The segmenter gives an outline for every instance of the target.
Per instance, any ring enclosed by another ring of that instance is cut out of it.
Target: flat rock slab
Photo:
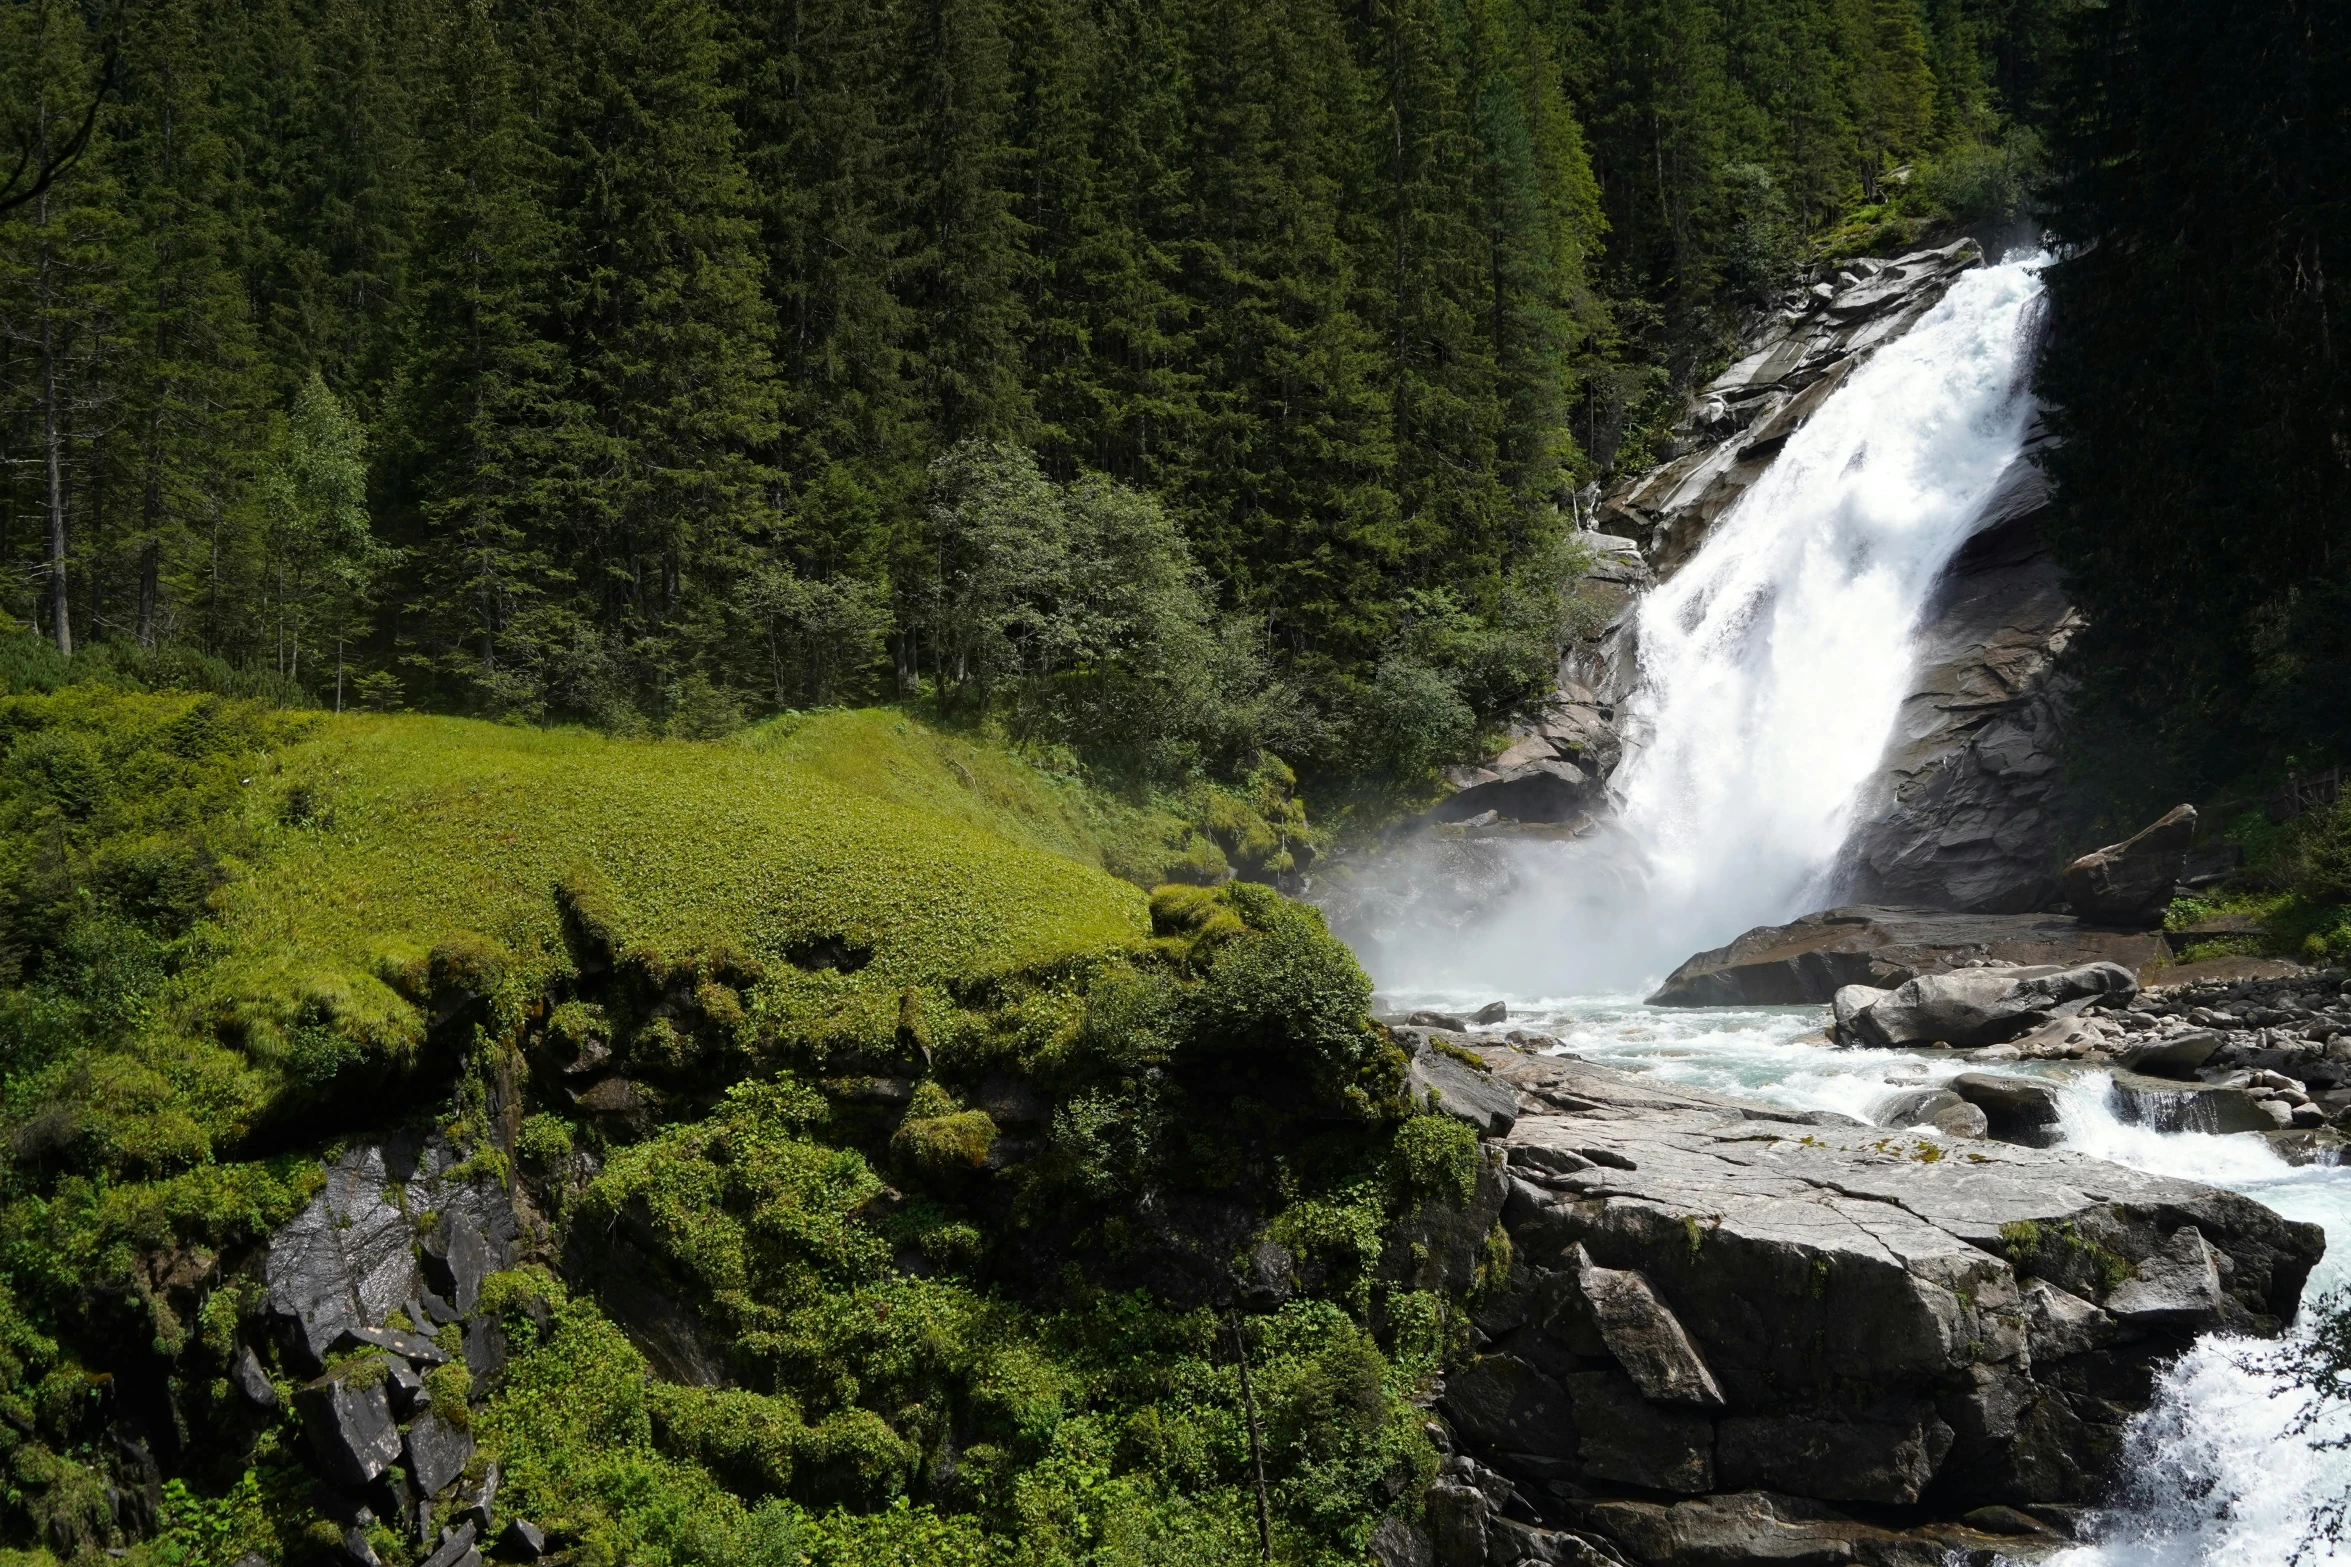
[[[1680,966],[1649,1001],[1672,1006],[1826,1004],[1847,984],[1891,989],[1921,975],[1946,973],[1977,961],[2068,967],[2109,960],[2137,972],[2161,962],[2166,950],[2160,933],[2093,926],[2068,916],[2049,914],[1973,914],[1884,906],[1855,905],[1809,914],[1789,924],[1752,929],[1724,947],[1697,954]]]
[[[2088,1501],[2134,1396],[2154,1362],[2205,1328],[2277,1332],[2324,1247],[2323,1234],[2229,1191],[2118,1167],[2076,1153],[1865,1126],[1838,1115],[1788,1110],[1559,1057],[1485,1048],[1492,1079],[1517,1090],[1518,1118],[1493,1149],[1490,1203],[1513,1243],[1510,1282],[1476,1309],[1481,1354],[1449,1377],[1442,1407],[1469,1449],[1524,1488],[1551,1487],[1562,1507],[1615,1485],[1671,1495],[1762,1490],[1829,1503],[1966,1508]]]

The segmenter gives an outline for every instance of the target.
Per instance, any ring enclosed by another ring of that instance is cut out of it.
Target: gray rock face
[[[2004,1141],[2034,1145],[2053,1140],[2052,1134],[2059,1121],[2058,1088],[2051,1083],[1988,1073],[1964,1073],[1950,1082],[1948,1090],[1981,1110],[1987,1118],[1989,1134]]]
[[[419,1415],[409,1428],[405,1440],[406,1461],[411,1481],[420,1495],[432,1498],[457,1481],[474,1451],[474,1439],[468,1431],[451,1426],[431,1410]]]
[[[1659,1403],[1720,1407],[1724,1402],[1723,1394],[1676,1319],[1661,1303],[1638,1271],[1602,1269],[1579,1248],[1573,1254],[1576,1279],[1605,1347],[1629,1375],[1642,1398]]]
[[[1839,1035],[1851,1042],[1886,1047],[1933,1043],[1969,1048],[2007,1040],[2061,1016],[2073,1015],[2095,1000],[2126,1004],[2137,991],[2133,971],[2111,962],[2101,961],[2052,972],[1984,967],[1911,978],[1871,1003],[1853,1008]]]
[[[1811,914],[1785,925],[1755,928],[1726,946],[1693,956],[1675,971],[1649,1000],[1660,1005],[1828,1004],[1847,985],[1891,990],[1923,974],[1943,974],[1986,962],[2069,968],[2106,960],[2134,972],[2161,959],[2163,947],[2157,935],[2101,929],[2065,915],[1955,913],[1928,909],[1856,905]],[[1853,997],[1847,1006],[1856,1007],[1867,998]]]
[[[1805,308],[1768,317],[1742,345],[1743,357],[1695,395],[1677,456],[1609,493],[1597,506],[1595,526],[1635,541],[1662,576],[1690,557],[1725,510],[1757,480],[1779,450],[1863,355],[1904,333],[1940,299],[1957,275],[1982,261],[1982,249],[1971,239],[1936,250],[1917,252],[1883,264],[1876,274]]]
[[[2045,439],[2037,433],[1997,484],[1977,532],[1950,563],[1925,614],[1915,645],[1916,669],[1879,771],[1864,796],[1841,860],[1842,879],[1856,901],[2012,914],[2048,907],[2059,894],[2052,867],[2063,822],[2061,759],[2072,695],[2056,663],[2081,626],[2041,534],[2047,487],[2033,458]]]
[[[1517,1115],[1516,1095],[1510,1088],[1448,1056],[1426,1043],[1426,1033],[1405,1029],[1398,1032],[1412,1055],[1407,1070],[1407,1089],[1418,1102],[1474,1126],[1482,1137],[1507,1134]]]
[[[297,1218],[272,1235],[264,1267],[270,1312],[285,1328],[290,1354],[313,1371],[342,1336],[376,1326],[420,1293],[413,1214],[439,1213],[444,1224],[468,1218],[478,1234],[481,1258],[490,1269],[511,1265],[517,1228],[513,1209],[494,1176],[454,1177],[454,1158],[438,1141],[420,1146],[395,1141],[354,1147],[328,1168],[325,1186]]]
[[[411,1227],[407,1216],[383,1197],[391,1183],[381,1146],[367,1145],[349,1151],[328,1168],[325,1187],[295,1220],[272,1236],[265,1267],[270,1309],[289,1329],[289,1347],[296,1357],[313,1370],[346,1331],[378,1323],[413,1295],[416,1271]]]
[[[1516,1259],[1507,1286],[1477,1307],[1478,1356],[1449,1378],[1440,1406],[1469,1452],[1509,1478],[1547,1521],[1613,1536],[1636,1561],[1851,1560],[1821,1551],[1851,1523],[1827,1504],[2019,1508],[2091,1498],[2147,1368],[2201,1325],[2271,1333],[2291,1314],[2324,1238],[2232,1193],[2104,1164],[2067,1151],[1885,1132],[1824,1114],[1800,1114],[1560,1058],[1487,1048],[1495,1078],[1516,1088],[1521,1110],[1454,1241],[1422,1220],[1422,1267],[1468,1269],[1474,1236],[1499,1216]],[[1698,1555],[1694,1537],[1666,1548],[1652,1539],[1746,1517],[1719,1537],[1791,1541],[1788,1555]],[[1719,1493],[1795,1498],[1802,1524]],[[1688,1514],[1655,1497],[1707,1497]]]
[[[293,1402],[316,1461],[331,1480],[346,1487],[357,1487],[375,1479],[400,1457],[403,1445],[381,1383],[357,1384],[348,1378],[327,1378],[298,1390]]]
[[[2069,863],[2061,879],[2062,891],[2071,908],[2081,916],[2120,924],[2153,925],[2159,923],[2181,875],[2195,835],[2198,817],[2192,806],[2182,804],[2125,842],[2104,847]]]
[[[2159,1035],[2119,1044],[2112,1053],[2118,1064],[2132,1072],[2159,1077],[2191,1078],[2220,1048],[2223,1042],[2220,1034],[2212,1030],[2195,1030],[2172,1035]]]

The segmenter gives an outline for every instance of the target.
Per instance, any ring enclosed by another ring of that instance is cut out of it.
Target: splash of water
[[[1789,918],[1813,905],[1849,828],[1857,794],[1879,765],[1911,677],[1913,639],[1938,576],[1978,523],[1985,500],[2022,447],[2033,406],[2025,385],[2029,316],[2040,293],[2037,257],[1969,272],[1910,331],[1857,367],[1718,524],[1693,560],[1642,604],[1637,627],[1641,685],[1627,730],[1647,740],[1616,774],[1623,807],[1607,835],[1570,844],[1521,845],[1520,887],[1467,942],[1432,940],[1371,956],[1383,983],[1477,982],[1523,992],[1626,988],[1753,925]]]

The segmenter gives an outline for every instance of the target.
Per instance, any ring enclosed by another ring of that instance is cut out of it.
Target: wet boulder
[[[1987,1120],[1989,1135],[2004,1141],[2037,1146],[2052,1145],[2060,1118],[2058,1086],[2041,1080],[1988,1073],[1964,1073],[1950,1082],[1948,1090],[1981,1110]]]
[[[2192,806],[2182,804],[2126,841],[2101,848],[2068,864],[2061,876],[2062,893],[2075,914],[2092,920],[2123,925],[2159,925],[2182,873],[2197,830],[2197,814]]]

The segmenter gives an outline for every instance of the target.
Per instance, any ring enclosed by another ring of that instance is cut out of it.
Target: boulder
[[[546,1534],[537,1525],[521,1519],[512,1519],[501,1538],[502,1553],[511,1557],[527,1561],[536,1560],[544,1556],[547,1550]]]
[[[2054,971],[2017,970],[1985,967],[1918,976],[1899,985],[1877,1001],[1853,1009],[1843,1035],[1853,1042],[1882,1046],[1941,1044],[1965,1048],[2001,1042],[2057,1017],[2079,1012],[2093,1001],[2128,1001],[2136,992],[2135,974],[2118,964],[2102,961]]]
[[[396,1414],[405,1415],[418,1406],[424,1399],[426,1390],[421,1376],[407,1360],[393,1360],[386,1377],[387,1395]]]
[[[1426,1045],[1413,1056],[1407,1068],[1406,1088],[1416,1103],[1468,1123],[1486,1138],[1507,1133],[1517,1116],[1516,1094],[1507,1086]]]
[[[1480,1354],[1449,1377],[1438,1402],[1464,1451],[1507,1476],[1539,1514],[1580,1530],[1620,1503],[1663,1529],[1675,1494],[1709,1499],[1763,1488],[1800,1509],[1847,1501],[1952,1520],[1885,1536],[1951,1541],[1969,1509],[2090,1501],[2162,1354],[2197,1323],[2270,1334],[2292,1315],[2324,1237],[2234,1193],[2109,1165],[2071,1151],[1874,1128],[1499,1045],[1478,1050],[1522,1108],[1453,1228],[1473,1241],[1498,1219],[1509,1239],[1510,1271],[1472,1313]],[[1411,1248],[1400,1232],[1389,1252],[1422,1289],[1468,1284],[1486,1253],[1473,1245]],[[1967,1086],[2021,1121],[2048,1108],[2030,1087]],[[1637,1561],[1747,1558],[1645,1554],[1626,1524],[1608,1529]]]
[[[1990,962],[2036,967],[2070,968],[2105,960],[2135,972],[2160,960],[2164,950],[2160,935],[2101,929],[2069,916],[2044,914],[1964,914],[1914,908],[1855,905],[1810,914],[1788,924],[1752,929],[1726,946],[1691,957],[1648,999],[1657,1005],[1728,1006],[1829,1003],[1846,985],[1892,989],[1922,975],[1947,973]]]
[[[419,1567],[478,1567],[481,1557],[475,1542],[479,1534],[471,1520],[459,1524],[421,1563]]]
[[[2054,1130],[2059,1122],[2059,1088],[2053,1083],[2029,1078],[1985,1073],[1964,1073],[1949,1082],[1948,1090],[1981,1110],[1988,1120],[1989,1135],[2005,1141],[2039,1146],[2054,1141]]]
[[[2143,1037],[2119,1043],[2111,1052],[2117,1064],[2129,1071],[2155,1077],[2191,1079],[2223,1044],[2222,1036],[2214,1030],[2193,1030],[2184,1033]]]
[[[1981,1139],[1990,1136],[1990,1123],[1985,1111],[1975,1104],[1963,1102],[1935,1111],[1929,1122],[1938,1130],[1951,1137],[1965,1139]]]
[[[2158,925],[2171,900],[2196,833],[2197,816],[2193,806],[2182,804],[2123,843],[2105,846],[2068,864],[2061,876],[2062,893],[2077,916],[2122,925]]]
[[[1932,1124],[1936,1116],[1966,1102],[1947,1088],[1921,1087],[1898,1093],[1872,1107],[1871,1118],[1875,1124],[1899,1128]]]
[[[452,1426],[430,1410],[418,1416],[406,1432],[405,1445],[406,1461],[411,1482],[422,1497],[437,1496],[459,1478],[474,1452],[474,1439],[468,1431]]]
[[[327,1377],[296,1392],[294,1406],[319,1467],[334,1484],[354,1489],[376,1479],[401,1455],[402,1443],[382,1384],[349,1377]]]

